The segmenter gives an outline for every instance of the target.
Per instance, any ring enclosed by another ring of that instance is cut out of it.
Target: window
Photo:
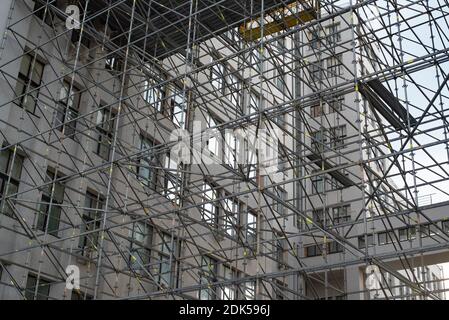
[[[410,240],[412,240],[416,239],[416,227],[412,226],[414,227],[410,227],[408,231],[409,232],[409,236]]]
[[[305,249],[305,253],[306,257],[313,257],[318,256],[322,254],[322,250],[321,246],[317,245],[313,245],[311,246],[307,246]]]
[[[251,210],[247,212],[246,231],[246,239],[247,243],[251,246],[255,244],[257,240],[257,213]]]
[[[289,163],[288,157],[285,153],[284,148],[279,145],[278,150],[278,171],[280,172],[284,172],[288,170],[287,165],[288,167]]]
[[[185,128],[186,116],[185,118],[186,112],[186,108],[184,92],[181,90],[177,88],[175,88],[170,104],[170,113],[171,121],[177,126],[183,129]]]
[[[225,134],[225,163],[235,169],[237,166],[237,151],[239,147],[239,141],[233,133],[226,131]]]
[[[72,289],[71,300],[93,300],[93,296],[83,292],[79,290],[73,290]]]
[[[395,238],[395,234],[394,231],[390,231],[388,232],[384,232],[378,233],[378,244],[380,245],[384,245],[389,244],[393,242]]]
[[[427,224],[422,224],[420,227],[421,233],[421,237],[423,238],[428,237],[432,237],[438,234],[439,234],[439,230],[438,230],[436,225],[431,223],[425,223]]]
[[[129,237],[131,241],[130,254],[130,265],[132,270],[136,271],[144,269],[149,269],[150,260],[151,252],[150,247],[151,249],[152,236],[153,232],[152,227],[143,221],[136,221],[133,222]]]
[[[103,213],[104,207],[104,198],[97,194],[87,191],[85,198],[85,208],[82,217],[81,233],[80,238],[79,246],[81,250],[81,254],[88,257],[92,257],[92,253],[96,252],[98,243],[99,235],[99,230],[101,227]]]
[[[227,198],[223,200],[224,204],[224,209],[225,213],[224,220],[224,229],[227,235],[234,237],[236,234],[239,213],[240,211],[240,204],[237,199]]]
[[[277,89],[278,87],[279,91],[284,92],[286,87],[286,75],[284,71],[282,70],[281,69],[277,78]]]
[[[327,58],[327,71],[328,77],[336,77],[342,74],[343,73],[343,69],[342,56],[341,54],[335,56]]]
[[[115,119],[115,114],[111,110],[111,108],[100,105],[100,107],[97,113],[96,126],[99,135],[98,138],[98,142],[96,152],[101,158],[107,161],[109,160],[113,138],[114,127]]]
[[[43,4],[35,0],[35,4],[33,10],[35,16],[40,19],[44,21],[47,25],[52,26],[52,22],[54,17],[53,13],[50,10],[50,5]]]
[[[345,142],[345,138],[347,137],[346,125],[342,125],[337,127],[331,128],[330,132],[331,138],[330,137],[331,148],[339,149],[344,147]]]
[[[384,245],[388,243],[389,243],[388,240],[387,233],[385,232],[383,232],[378,234],[378,244],[380,245]]]
[[[444,232],[449,233],[449,220],[445,220],[447,221],[443,221],[442,224],[442,228]]]
[[[50,282],[45,280],[41,278],[37,279],[38,278],[34,275],[28,274],[28,275],[25,292],[25,299],[28,300],[48,300],[50,291]]]
[[[248,174],[248,178],[252,179],[256,177],[257,171],[257,159],[256,146],[255,148],[256,142],[256,137],[251,135],[247,138],[244,141],[245,149],[244,147],[246,157],[244,163],[247,165],[245,166],[246,170],[244,172]],[[237,158],[241,157],[237,154]]]
[[[312,211],[313,221],[321,225],[324,225],[325,218],[324,209],[322,208],[320,209],[316,209]]]
[[[319,117],[324,114],[323,111],[323,106],[319,104],[310,107],[310,112],[312,117]]]
[[[335,241],[331,241],[333,242],[328,243],[328,250],[329,254],[331,254],[343,252],[343,246],[339,243]]]
[[[438,230],[438,226],[435,224],[431,223],[429,226],[429,235],[432,236],[438,235],[441,232]]]
[[[358,245],[359,249],[363,249],[366,248],[365,236],[359,236],[358,239]],[[374,237],[371,233],[370,235],[367,235],[368,245],[368,247],[371,247],[375,245],[374,241]]]
[[[159,257],[158,281],[159,283],[168,287],[172,287],[174,278],[173,276],[175,269],[176,260],[178,249],[177,240],[167,233],[162,233],[159,248],[158,259]],[[172,260],[173,265],[170,265],[170,260]]]
[[[204,181],[202,188],[203,199],[204,203],[202,205],[202,219],[206,222],[212,225],[217,226],[219,208],[217,199],[218,197],[218,191],[210,184]]]
[[[315,49],[319,49],[321,45],[321,41],[320,32],[319,30],[310,30],[312,31],[308,31],[306,42],[307,40],[309,43],[309,49],[311,50]]]
[[[207,143],[208,150],[212,153],[212,155],[219,157],[221,156],[221,143],[222,139],[220,137],[219,139],[220,133],[217,127],[217,123],[215,119],[210,114],[206,114],[206,123],[208,130],[210,134],[209,138],[206,143]]]
[[[145,186],[149,187],[153,187],[155,183],[156,177],[154,166],[157,164],[157,160],[156,155],[154,150],[156,143],[155,141],[146,137],[141,136],[140,139],[141,140],[140,145],[140,163],[137,169],[138,178]]]
[[[42,189],[42,196],[40,208],[38,214],[37,229],[47,233],[54,236],[58,236],[59,227],[62,208],[61,206],[63,202],[64,198],[64,185],[60,181],[56,181],[59,177],[56,176],[53,171],[49,170],[48,169],[45,179],[46,186]]]
[[[164,166],[165,172],[164,183],[165,189],[164,187],[165,196],[170,200],[176,204],[179,204],[179,188],[181,181],[181,174],[178,170],[178,163],[172,158],[170,153],[167,153],[165,157]]]
[[[312,193],[320,193],[324,192],[324,179],[323,175],[319,174],[317,175],[316,175],[311,178],[312,188]]]
[[[248,281],[250,282],[245,282],[244,284],[243,299],[246,300],[254,300],[255,298],[255,282],[253,281]]]
[[[333,113],[339,111],[343,111],[344,100],[345,100],[344,96],[340,96],[332,99],[329,102],[328,100],[329,109],[328,113]]]
[[[318,82],[322,80],[323,76],[323,63],[322,61],[318,62],[318,61],[310,64],[310,70],[309,68],[311,82]]]
[[[212,300],[216,298],[215,288],[213,285],[217,280],[217,276],[218,262],[214,259],[207,256],[202,256],[201,261],[200,280],[200,284],[202,287],[199,292],[199,296],[200,300]]]
[[[9,203],[10,199],[17,197],[13,195],[18,193],[24,158],[16,152],[15,156],[13,150],[9,149],[0,152],[0,197],[4,197],[11,196],[6,199],[2,199],[0,203],[0,207],[1,213],[11,216],[13,216],[13,210]]]
[[[325,152],[325,148],[327,144],[326,129],[322,129],[311,133],[311,146],[314,152],[319,153]]]
[[[18,76],[15,92],[19,99],[17,102],[21,107],[32,113],[35,113],[39,92],[38,88],[40,87],[42,80],[44,68],[44,64],[37,60],[37,56],[35,59],[35,53],[30,53],[25,55],[22,59]]]
[[[256,71],[259,72],[263,70],[264,63],[264,59],[265,59],[262,53],[259,53],[259,50],[255,49],[249,52],[249,60],[250,68],[251,68]]]
[[[105,64],[105,68],[106,70],[115,71],[121,71],[122,67],[122,61],[120,57],[118,55],[114,54],[109,54],[106,58]]]
[[[165,94],[165,92],[163,86],[159,85],[157,85],[156,81],[152,80],[145,80],[144,85],[143,97],[144,99],[149,105],[151,107],[158,112],[162,111],[163,102]]]
[[[246,115],[250,115],[258,112],[260,107],[260,103],[261,99],[260,98],[257,94],[253,93],[252,92],[249,96],[249,100],[247,105],[246,114]]]
[[[286,114],[284,113],[278,113],[278,114],[274,116],[275,117],[271,120],[281,128],[284,128],[286,120]],[[274,105],[280,104],[276,101],[275,100]]]
[[[65,135],[70,136],[74,135],[76,131],[76,120],[79,115],[80,96],[81,96],[80,90],[70,83],[71,82],[63,81],[63,86],[60,91],[57,109],[56,124],[60,131],[64,131]]]
[[[286,261],[285,256],[286,250],[285,245],[286,247],[286,241],[285,237],[281,234],[277,234],[276,236],[275,243],[275,254],[276,254],[275,258],[279,269],[285,266]]]
[[[227,77],[227,85],[229,92],[229,97],[228,97],[232,105],[236,108],[241,105],[240,104],[241,96],[241,91],[240,87],[241,87],[240,83],[239,78],[232,74],[228,74]]]
[[[339,25],[338,23],[327,26],[325,29],[326,31],[326,41],[328,46],[332,46],[336,44],[340,41],[341,41],[341,35],[339,29],[338,31]]]
[[[220,63],[215,63],[211,68],[211,77],[210,75],[212,87],[217,90],[219,91],[217,92],[223,93],[224,89],[224,78],[225,80],[224,73],[225,69],[224,65]]]
[[[320,34],[319,30],[313,30],[311,31],[310,32],[309,30],[307,42],[308,40],[309,42],[310,49],[318,49],[320,46],[321,42],[320,38]]]
[[[327,185],[329,188],[329,190],[340,190],[346,188],[346,186],[342,184],[339,180],[332,176],[327,175],[326,178]],[[349,174],[344,170],[342,170],[342,174],[344,174],[347,178]],[[367,211],[367,214],[369,214],[369,211]]]
[[[274,66],[273,75],[275,80],[276,86],[279,90],[279,91],[284,92],[286,87],[286,74],[284,71],[282,66],[280,65],[275,64]]]
[[[350,209],[350,205],[343,205],[345,206],[340,206],[332,208],[333,217],[333,221],[335,225],[337,225],[342,223],[347,222],[351,220]]]
[[[285,293],[284,293],[287,288],[287,285],[284,283],[278,280],[275,280],[274,285],[274,298],[277,300],[284,300],[285,298]]]
[[[90,48],[90,37],[84,31],[82,35],[80,29],[72,29],[71,40],[71,42],[75,45],[77,45],[80,40],[81,42],[81,43],[84,47],[89,48]]]
[[[288,196],[287,191],[280,187],[276,187],[276,191],[275,195],[280,199],[278,200],[274,200],[275,202],[275,209],[278,214],[282,216],[286,215],[287,213],[287,209],[285,205],[284,206],[284,202],[287,202]]]
[[[416,233],[415,235],[416,230],[415,227],[405,227],[407,228],[402,228],[398,230],[399,236],[399,241],[403,241],[412,240],[416,238]]]
[[[275,48],[275,52],[278,54],[282,54],[285,53],[286,49],[285,40],[285,38],[278,38],[274,43]]]
[[[222,288],[222,292],[221,299],[224,300],[234,300],[236,295],[235,285],[231,284],[224,284]],[[231,267],[223,266],[223,275],[224,281],[226,281],[233,280],[235,277],[235,271],[230,268]]]
[[[423,224],[419,226],[419,229],[421,234],[421,238],[425,238],[430,236],[430,224]]]

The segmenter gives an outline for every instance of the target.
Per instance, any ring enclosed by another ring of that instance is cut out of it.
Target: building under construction
[[[335,299],[446,299],[444,263],[449,262],[449,37],[449,3],[445,0],[76,0],[2,0],[0,9],[0,299],[54,299],[58,300],[125,299],[230,299],[292,300]]]

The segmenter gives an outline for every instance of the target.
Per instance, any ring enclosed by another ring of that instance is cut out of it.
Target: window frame
[[[40,90],[37,90],[42,84],[45,68],[45,64],[34,51],[26,54],[21,58],[20,64],[15,91],[16,96],[21,96],[20,101],[16,98],[15,102],[18,106],[33,114],[36,114],[36,108],[38,103]],[[28,63],[24,67],[25,59],[28,59]],[[28,105],[30,98],[32,101],[32,105]],[[40,67],[40,70],[36,69],[36,65]],[[26,71],[26,74],[23,73],[25,67]],[[37,74],[37,78],[33,77]],[[28,93],[33,90],[33,93]]]
[[[158,163],[158,158],[156,153],[152,150],[160,144],[157,141],[145,135],[141,134],[140,137],[140,151],[141,155],[139,158],[139,165],[136,170],[138,180],[142,183],[147,187],[152,188],[156,185],[157,175],[157,170],[153,166]]]
[[[73,137],[76,133],[76,125],[77,121],[73,119],[79,118],[81,99],[82,94],[80,89],[74,84],[66,80],[63,80],[63,85],[60,90],[60,96],[59,96],[56,115],[58,130],[62,132],[63,130],[65,135],[69,137]]]
[[[41,277],[39,277],[39,285],[38,282],[38,278],[35,274],[29,273],[28,273],[26,285],[24,292],[24,296],[26,300],[49,300],[50,296],[51,285],[51,281],[44,279]],[[29,280],[34,279],[34,284],[31,284]],[[36,290],[36,286],[38,286],[37,289],[37,293],[35,297]]]
[[[136,272],[143,271],[143,269],[148,269],[150,272],[151,256],[152,251],[151,249],[153,238],[153,226],[144,221],[133,221],[131,229],[129,230],[130,248],[129,250],[130,254],[129,260],[130,262],[130,268]],[[137,236],[138,234],[143,240],[138,239]]]
[[[64,203],[65,186],[63,182],[61,182],[62,174],[55,175],[52,169],[48,169],[45,178],[45,184],[52,182],[49,186],[46,186],[41,189],[42,193],[41,200],[37,214],[38,214],[36,229],[55,237],[59,237],[59,228],[61,221],[61,216],[63,212],[62,204]],[[51,221],[55,224],[56,229],[50,229],[49,231]],[[61,196],[61,199],[55,199],[55,194],[57,197]],[[56,188],[61,188],[57,193]],[[47,208],[43,211],[42,208]],[[47,223],[48,219],[52,219],[48,222]],[[53,188],[55,190],[52,192]]]
[[[22,174],[25,158],[16,151],[15,156],[13,149],[6,149],[0,152],[0,159],[3,158],[3,155],[8,152],[7,157],[5,164],[5,168],[0,168],[0,197],[6,196],[7,197],[12,194],[17,193],[20,187],[20,182]],[[10,217],[14,218],[16,216],[10,212],[10,206],[4,199],[0,201],[0,214],[4,214]],[[11,192],[11,186],[13,186],[13,192]],[[14,196],[12,198],[16,200],[17,196]],[[8,208],[7,212],[4,208]],[[16,173],[15,170],[19,170]],[[14,161],[11,159],[14,158]]]
[[[111,148],[114,136],[115,126],[117,120],[115,111],[112,108],[112,106],[105,106],[104,104],[100,104],[100,106],[97,111],[96,130],[98,134],[98,141],[95,153],[101,158],[106,161],[110,161],[111,152]],[[107,149],[107,153],[103,153],[106,151]],[[101,119],[98,118],[101,116]],[[103,148],[106,148],[104,151]],[[106,142],[104,141],[106,138]]]
[[[198,292],[198,296],[200,300],[215,300],[217,296],[217,292],[216,292],[214,283],[218,281],[217,277],[218,271],[218,260],[207,255],[201,255],[201,261],[199,273],[199,283],[202,287],[204,284],[208,284],[206,288],[200,288]],[[203,296],[204,292],[206,294]],[[206,297],[206,299],[202,298]]]
[[[165,100],[165,90],[163,86],[158,86],[156,80],[150,78],[145,80],[143,86],[144,90],[142,96],[143,94],[143,99],[146,103],[150,104],[153,109],[157,112],[162,112],[163,110],[163,104]]]
[[[99,194],[88,190],[85,195],[85,207],[81,218],[82,222],[80,233],[101,229],[103,212],[99,210],[104,210],[105,198]],[[93,253],[99,242],[99,235],[98,231],[92,233],[88,235],[80,235],[79,244],[80,251],[81,255],[91,258]],[[87,227],[87,224],[91,225],[91,227]],[[95,202],[95,207],[92,206]]]
[[[220,190],[213,184],[207,181],[203,181],[202,190],[202,199],[204,200],[201,206],[201,220],[214,227],[218,227],[218,222],[220,211],[219,199],[220,197]]]

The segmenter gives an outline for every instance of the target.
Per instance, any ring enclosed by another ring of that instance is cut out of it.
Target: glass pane
[[[23,157],[22,157],[17,154],[16,153],[14,164],[11,173],[11,177],[17,180],[20,180],[23,164]]]
[[[104,110],[98,110],[97,112],[96,125],[101,127],[103,122],[105,121],[104,118],[105,120],[104,114]]]
[[[36,59],[34,62],[34,67],[32,77],[32,79],[31,79],[35,84],[40,85],[42,78],[44,66],[38,61]]]
[[[166,285],[169,285],[170,283],[171,272],[170,267],[169,258],[161,256],[160,270],[159,275],[160,273],[160,282]]]
[[[70,86],[70,84],[66,82],[64,82],[63,85],[60,90],[59,95],[59,101],[64,104],[68,103],[67,102],[67,99]]]
[[[16,88],[15,90],[16,96],[20,96],[25,93],[26,88],[26,84],[20,79],[18,79],[16,84]],[[23,97],[20,97],[22,98],[16,100],[16,104],[17,103],[21,105],[23,100]]]
[[[133,240],[134,240],[143,244],[145,243],[145,238],[148,232],[148,229],[145,223],[137,222],[136,224],[135,222],[134,229]]]
[[[140,164],[142,165],[139,168],[139,176],[145,180],[144,183],[148,186],[151,180],[151,172],[149,168],[146,166],[149,166],[148,162],[144,161],[146,160],[141,160]]]
[[[39,280],[39,283],[37,283],[37,279],[35,276],[29,275],[27,279],[27,281],[25,293],[25,298],[28,300],[34,300],[35,298],[35,294],[36,292],[36,300],[48,300],[48,298],[50,290],[50,284],[46,281],[42,279]],[[37,292],[36,291],[36,285],[38,286],[37,288]]]
[[[46,224],[48,212],[48,203],[42,203],[39,210],[38,217],[37,225],[36,226],[38,230],[45,231]],[[48,200],[46,197],[42,197],[42,202],[48,202]]]
[[[10,197],[9,200],[4,202],[3,213],[8,215],[10,216],[14,216],[12,205],[13,207],[15,204],[15,202],[11,200],[14,200],[12,199],[17,197],[15,195],[14,197]],[[10,184],[6,186],[5,184],[4,188],[5,187],[4,191],[6,191],[7,188],[7,192],[6,195],[12,195],[17,193],[18,191],[18,185],[17,185],[13,183],[9,183]],[[0,204],[0,208],[1,210],[1,205],[3,204]],[[5,181],[4,181],[5,183],[7,182]]]
[[[72,94],[70,98],[71,105],[70,103],[70,105],[73,109],[78,110],[80,102],[81,96],[80,90],[74,86]]]
[[[10,154],[10,151],[8,150],[4,150],[0,152],[0,171],[6,174],[8,173],[8,166]]]
[[[171,243],[172,239],[171,235],[165,234],[164,234],[161,240],[161,247],[160,251],[166,254],[171,254]]]
[[[37,100],[38,91],[34,91],[24,96],[22,106],[27,110],[32,113],[36,112],[35,111]],[[32,86],[31,88],[30,86],[30,91],[33,90]]]
[[[59,203],[62,203],[64,198],[64,187],[60,182],[59,184],[58,182],[54,184],[54,190],[53,199]]]
[[[48,233],[57,236],[59,227],[60,217],[61,213],[61,209],[60,205],[54,204],[52,204],[52,206],[49,217],[48,229]]]
[[[140,248],[133,249],[131,252],[132,257],[131,258],[131,263],[132,261],[131,267],[132,269],[137,270],[147,267],[150,262],[150,251],[147,249],[139,247]]]
[[[99,139],[100,141],[98,147],[98,153],[100,157],[106,160],[110,159],[109,158],[110,150],[110,144],[109,139],[107,136],[101,135]]]
[[[22,59],[20,69],[20,74],[21,74],[27,78],[28,78],[29,74],[29,72],[31,61],[31,56],[29,55],[25,55]]]
[[[66,106],[62,104],[58,104],[57,106],[57,110],[55,122],[55,125],[58,126],[62,125],[65,119],[65,114]],[[59,130],[62,130],[62,127],[59,127]]]

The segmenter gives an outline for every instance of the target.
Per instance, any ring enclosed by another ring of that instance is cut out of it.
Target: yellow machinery
[[[263,37],[288,29],[297,25],[305,23],[317,18],[320,6],[319,0],[299,0],[287,6],[268,13],[263,19],[263,32],[262,33],[261,19],[254,19],[240,26],[239,31],[244,40],[249,42],[257,40],[261,38],[263,33]]]

